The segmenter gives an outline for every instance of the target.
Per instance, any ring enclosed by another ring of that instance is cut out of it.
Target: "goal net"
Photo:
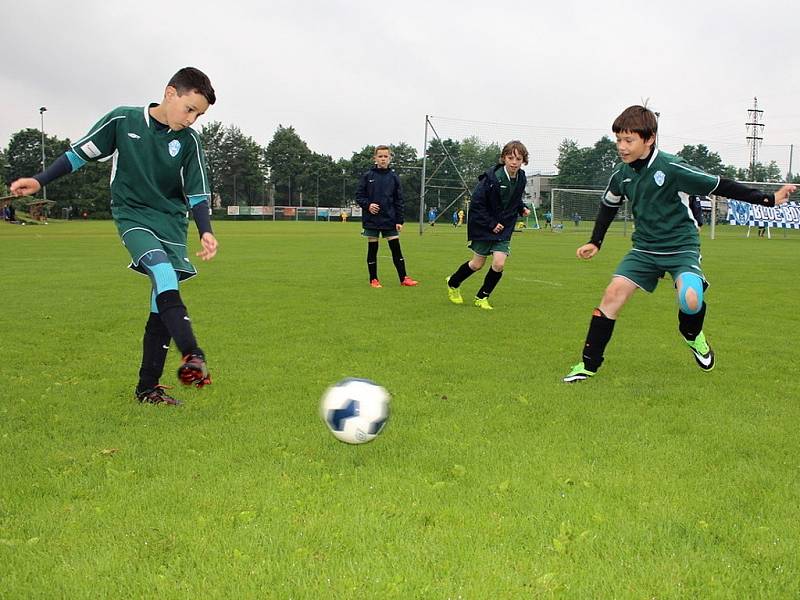
[[[551,190],[551,201],[550,206],[551,222],[554,229],[566,229],[585,228],[591,230],[598,212],[602,195],[604,190],[600,189],[577,189],[555,188]],[[628,234],[628,223],[630,219],[627,201],[624,201],[608,231],[616,230],[624,235]]]

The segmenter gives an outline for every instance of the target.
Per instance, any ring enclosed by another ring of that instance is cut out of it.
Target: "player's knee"
[[[473,271],[477,271],[481,270],[485,263],[485,258],[481,258],[480,260],[474,258],[468,262],[469,266]]]
[[[697,293],[693,289],[689,288],[682,295],[680,305],[680,309],[687,314],[695,314],[700,311],[701,303],[699,300]]]
[[[177,274],[168,259],[165,252],[161,251],[155,251],[147,254],[140,259],[140,263],[144,268],[151,279],[152,284],[156,294],[157,295],[165,291],[178,289],[178,283]]]
[[[618,306],[624,303],[625,299],[625,290],[619,286],[618,287],[613,281],[606,289],[603,296],[602,304],[607,305]]]
[[[697,314],[701,310],[703,303],[703,281],[701,277],[691,273],[679,275],[678,286],[678,297],[680,310],[687,314]]]
[[[167,290],[156,295],[155,301],[158,309],[158,312],[162,314],[170,309],[181,308],[185,310],[185,306],[178,290]]]

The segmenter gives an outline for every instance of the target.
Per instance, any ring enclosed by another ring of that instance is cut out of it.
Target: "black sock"
[[[503,275],[503,271],[496,271],[490,267],[486,275],[482,286],[476,295],[479,298],[485,298],[490,295]]]
[[[704,302],[699,312],[690,315],[680,310],[678,311],[679,329],[680,332],[687,341],[694,341],[702,331],[706,309],[706,303]]]
[[[401,282],[404,280],[407,274],[405,267],[404,258],[401,251],[399,239],[396,238],[388,241],[388,244],[392,254],[393,262]]]
[[[377,264],[378,244],[378,240],[374,241],[368,241],[367,264],[369,272],[370,281],[377,279]]]
[[[139,381],[137,387],[137,393],[146,390],[154,388],[159,382],[162,375],[171,337],[166,327],[157,313],[150,313],[144,332],[142,360],[139,375]]]
[[[190,354],[203,354],[198,347],[186,309],[177,290],[169,290],[156,295],[156,303],[162,321],[183,356]]]
[[[595,309],[591,320],[584,347],[582,356],[585,368],[590,371],[595,372],[599,369],[604,359],[603,355],[606,347],[612,336],[615,320],[610,319],[603,314],[599,309]]]
[[[464,280],[473,275],[476,271],[472,270],[469,265],[469,261],[467,261],[458,268],[455,273],[451,275],[448,282],[448,286],[452,288],[458,288]]]

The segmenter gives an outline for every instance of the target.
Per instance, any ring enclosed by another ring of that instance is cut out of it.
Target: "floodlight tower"
[[[748,122],[746,124],[748,134],[747,139],[751,149],[750,156],[750,176],[751,180],[755,181],[755,170],[758,159],[758,149],[763,138],[761,135],[765,126],[761,121],[763,117],[763,110],[758,109],[757,97],[754,97],[753,109],[748,109]]]
[[[44,171],[46,167],[45,160],[45,143],[44,120],[44,112],[48,111],[46,107],[42,106],[39,109],[41,120],[41,157],[42,171]],[[43,197],[46,201],[47,197],[46,187],[43,187],[42,189]]]

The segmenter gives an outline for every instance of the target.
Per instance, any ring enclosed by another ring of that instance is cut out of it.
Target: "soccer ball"
[[[365,379],[347,378],[328,388],[321,398],[320,415],[333,435],[341,441],[351,444],[361,444],[373,440],[383,429],[389,417],[389,406],[390,396],[387,390],[372,381]]]

